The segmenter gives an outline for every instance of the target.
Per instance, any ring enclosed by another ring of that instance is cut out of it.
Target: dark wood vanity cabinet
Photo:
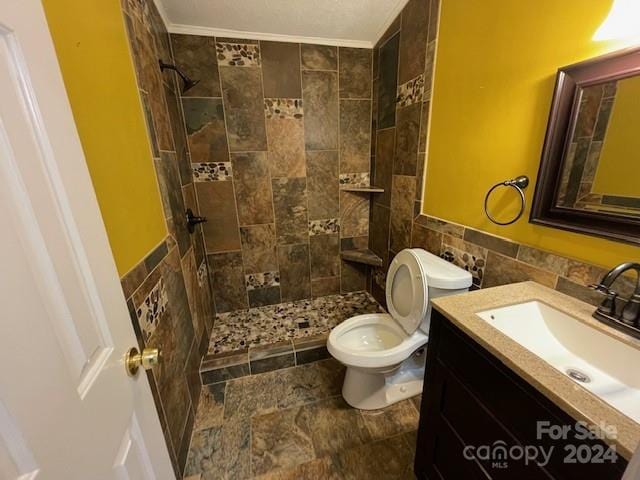
[[[547,478],[570,479],[620,479],[627,464],[626,460],[618,454],[616,461],[610,462],[608,446],[598,439],[584,439],[584,432],[572,418],[435,310],[432,317],[415,462],[415,472],[418,479],[530,479]],[[538,422],[565,428],[566,435],[557,439],[545,434],[538,440]],[[533,458],[533,448],[537,449],[537,458],[543,465],[517,457],[528,445]],[[545,464],[540,448],[545,452],[552,452]],[[582,464],[581,459],[603,459]],[[510,449],[513,455],[506,454]]]

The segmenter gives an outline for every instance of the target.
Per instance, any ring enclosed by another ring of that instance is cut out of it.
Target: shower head
[[[178,67],[172,64],[168,64],[159,59],[159,65],[162,72],[166,69],[175,71],[180,77],[182,79],[183,83],[182,93],[185,93],[199,83],[199,80],[194,80],[190,78],[179,70]]]

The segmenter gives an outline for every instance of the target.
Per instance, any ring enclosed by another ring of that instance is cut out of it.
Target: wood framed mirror
[[[624,50],[559,69],[555,87],[530,218],[532,223],[588,234],[640,245],[640,47]]]

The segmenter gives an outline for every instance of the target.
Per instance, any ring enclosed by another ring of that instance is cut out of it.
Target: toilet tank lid
[[[422,249],[413,249],[419,260],[427,279],[428,286],[431,287],[450,290],[470,288],[472,282],[472,277],[471,273],[441,258]]]

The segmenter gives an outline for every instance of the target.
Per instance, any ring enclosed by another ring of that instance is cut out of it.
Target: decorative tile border
[[[480,287],[484,273],[484,268],[486,264],[486,253],[483,257],[481,249],[475,248],[470,248],[467,250],[479,250],[476,252],[471,252],[443,243],[440,257],[470,272],[473,277],[473,284]]]
[[[202,288],[206,285],[207,277],[207,269],[206,262],[204,259],[198,268],[196,273],[198,285],[201,289]]]
[[[370,186],[370,172],[365,172],[363,173],[344,173],[339,175],[339,182],[341,186],[345,186],[364,187]]]
[[[232,179],[232,167],[231,162],[209,162],[205,163],[192,163],[192,169],[194,182],[226,181]]]
[[[302,99],[292,98],[264,98],[264,105],[266,118],[297,119],[303,119],[303,108]]]
[[[254,273],[245,275],[245,283],[247,290],[252,290],[280,285],[280,277],[278,271],[274,271],[272,272]]]
[[[420,215],[415,219],[412,247],[425,249],[472,272],[475,289],[528,280],[532,280],[594,305],[598,305],[603,299],[587,287],[591,284],[599,282],[607,272],[605,268],[516,242],[462,225],[431,217]],[[620,276],[616,289],[623,297],[631,295],[635,287],[635,279]],[[374,282],[377,283],[374,269]]]
[[[258,44],[235,43],[225,42],[216,42],[216,49],[218,65],[223,66],[255,67],[260,66],[260,49]]]
[[[417,77],[399,86],[397,90],[397,97],[396,101],[399,107],[405,107],[418,102],[422,101],[424,90],[424,75],[422,74]]]
[[[145,342],[152,336],[156,329],[159,321],[162,315],[165,311],[168,303],[168,297],[162,276],[155,286],[151,290],[147,297],[143,300],[142,304],[137,307],[136,312]]]
[[[309,221],[309,235],[312,236],[324,234],[334,234],[339,233],[340,229],[339,224],[339,219],[335,218],[328,219],[314,220]]]

